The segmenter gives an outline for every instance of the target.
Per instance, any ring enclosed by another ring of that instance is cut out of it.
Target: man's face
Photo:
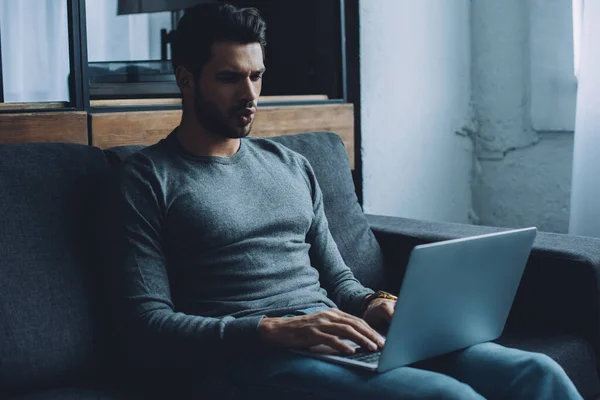
[[[258,98],[260,94],[262,85],[262,76],[265,70],[262,49],[259,43],[243,44],[232,42],[218,42],[213,45],[210,60],[199,73],[194,83],[194,110],[197,120],[202,126],[215,135],[228,138],[241,138],[246,136],[250,133],[254,120]]]

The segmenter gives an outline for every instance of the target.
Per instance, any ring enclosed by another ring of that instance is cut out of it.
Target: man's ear
[[[191,90],[193,90],[194,84],[193,80],[194,78],[192,74],[186,67],[182,66],[178,66],[175,72],[176,78],[176,82],[178,86],[182,93]]]

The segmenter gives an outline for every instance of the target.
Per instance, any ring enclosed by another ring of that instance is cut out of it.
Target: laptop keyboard
[[[361,348],[357,348],[355,354],[347,354],[341,355],[342,358],[368,363],[378,363],[380,357],[381,357],[382,350],[376,351],[372,351],[364,350]]]

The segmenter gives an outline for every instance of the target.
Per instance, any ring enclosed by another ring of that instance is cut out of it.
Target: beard
[[[254,121],[245,126],[236,126],[231,122],[236,113],[246,108],[247,102],[243,102],[238,106],[229,110],[229,115],[225,114],[219,110],[215,104],[205,99],[199,89],[198,85],[195,83],[194,94],[194,111],[197,121],[206,129],[213,134],[221,137],[233,139],[242,138],[248,136],[251,131]]]

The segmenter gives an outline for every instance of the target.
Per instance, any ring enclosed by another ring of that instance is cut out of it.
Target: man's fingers
[[[362,319],[357,318],[349,321],[348,323],[352,324],[356,329],[375,343],[380,347],[383,347],[385,340],[382,336],[365,321]]]
[[[332,309],[334,317],[336,322],[345,324],[349,325],[353,327],[363,335],[375,343],[380,347],[383,347],[385,340],[382,336],[369,325],[365,320],[344,312],[338,309]]]
[[[342,311],[338,309],[332,309],[325,311],[318,317],[325,316],[332,324],[336,324],[342,326],[347,326],[353,328],[352,331],[346,331],[337,335],[347,335],[343,337],[351,340],[363,347],[369,349],[376,350],[377,347],[383,347],[385,341],[383,337],[376,331],[364,320]],[[370,344],[370,343],[375,344],[375,349]]]
[[[362,347],[373,351],[377,349],[378,344],[367,336],[357,330],[351,325],[343,323],[332,323],[322,327],[323,331],[337,336],[341,338],[348,339]]]
[[[383,346],[384,342],[384,338],[376,331],[364,320],[349,314],[345,314],[340,321],[341,322],[351,325],[360,332],[376,343],[381,347]]]
[[[353,347],[339,339],[336,335],[329,334],[327,333],[321,332],[317,334],[317,338],[318,344],[323,344],[328,346],[340,352],[345,353],[351,354],[355,352],[355,350]]]

